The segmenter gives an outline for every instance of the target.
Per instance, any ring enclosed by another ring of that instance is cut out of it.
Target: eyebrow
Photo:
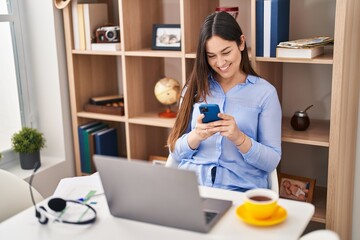
[[[230,47],[231,49],[231,46],[227,46],[229,47],[226,47],[219,52],[223,52],[229,49]],[[207,54],[216,54],[211,52],[210,52],[206,51]]]

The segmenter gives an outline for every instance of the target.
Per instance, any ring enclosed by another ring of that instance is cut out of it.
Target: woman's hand
[[[193,149],[197,149],[201,142],[214,134],[218,132],[223,136],[227,138],[231,141],[243,152],[247,152],[251,146],[251,142],[246,140],[247,136],[238,128],[235,120],[233,116],[224,114],[219,112],[218,116],[223,119],[208,123],[202,123],[202,120],[205,116],[201,113],[197,119],[197,123],[193,131],[189,133],[188,138],[188,145]]]
[[[216,121],[208,124],[209,131],[213,133],[220,132],[221,135],[227,138],[231,141],[236,145],[240,144],[244,139],[244,135],[239,129],[233,116],[224,114],[219,112],[218,116],[223,119],[222,120]]]
[[[217,132],[213,130],[214,128],[212,124],[213,123],[203,123],[202,120],[204,118],[204,114],[200,114],[197,119],[196,125],[194,129],[189,133],[188,138],[187,140],[190,147],[190,148],[195,149],[200,145],[201,141],[205,140],[206,139],[216,133]]]

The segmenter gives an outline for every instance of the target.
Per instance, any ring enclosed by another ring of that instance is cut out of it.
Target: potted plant
[[[18,132],[14,134],[11,139],[12,143],[12,147],[14,151],[19,153],[20,157],[20,162],[22,169],[34,169],[35,163],[39,162],[39,166],[41,165],[40,158],[40,150],[44,148],[46,141],[43,134],[36,129],[28,127],[24,127]]]

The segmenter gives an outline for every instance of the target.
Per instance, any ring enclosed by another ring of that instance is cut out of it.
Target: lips
[[[226,69],[229,69],[230,65],[229,63],[229,65],[221,67],[217,67],[221,70],[220,71],[224,72],[228,70]]]

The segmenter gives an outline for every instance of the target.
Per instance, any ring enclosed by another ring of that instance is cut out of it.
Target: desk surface
[[[314,207],[312,204],[290,200],[280,199],[278,204],[287,210],[288,215],[285,221],[277,225],[266,227],[259,227],[248,225],[238,218],[235,212],[237,207],[243,203],[243,193],[212,188],[203,187],[199,187],[201,196],[233,200],[233,205],[225,215],[214,227],[209,233],[205,234],[134,221],[111,216],[104,195],[97,197],[98,203],[94,206],[98,214],[97,220],[94,224],[85,226],[56,223],[50,223],[46,225],[40,225],[34,215],[34,208],[32,207],[5,221],[0,224],[0,239],[53,240],[75,239],[80,240],[116,239],[118,238],[130,240],[135,239],[174,239],[189,240],[194,239],[198,240],[205,239],[250,239],[285,240],[298,239],[311,219],[314,212]],[[46,205],[46,200],[38,205]]]

